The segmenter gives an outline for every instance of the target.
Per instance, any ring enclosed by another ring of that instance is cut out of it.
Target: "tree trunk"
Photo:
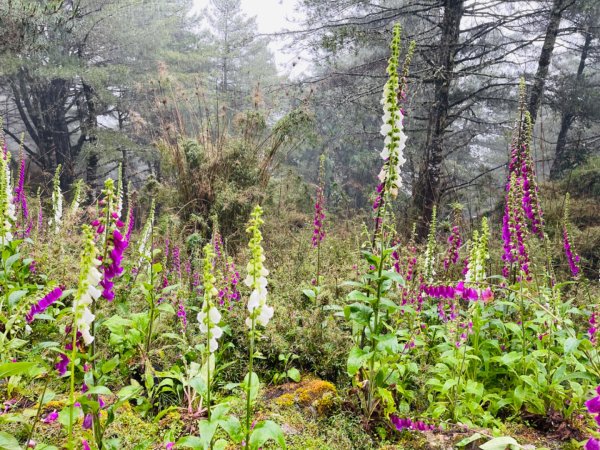
[[[85,101],[85,106],[82,110],[82,117],[81,117],[83,141],[86,140],[93,144],[97,141],[96,131],[97,129],[97,110],[94,95],[95,95],[93,87],[89,84],[82,80],[83,93]],[[86,179],[87,183],[95,193],[96,187],[97,169],[99,161],[98,156],[94,148],[90,148],[86,163]]]
[[[62,164],[63,168],[61,175],[61,186],[64,190],[74,181],[75,169],[75,161],[79,148],[71,143],[71,133],[68,123],[68,108],[67,101],[71,95],[71,80],[60,78],[48,79],[31,76],[27,69],[23,68],[9,81],[19,115],[25,126],[30,137],[36,144],[39,155],[32,160],[39,164],[44,171],[52,173],[58,164]]]
[[[576,116],[572,104],[569,104],[562,114],[561,120],[561,124],[556,146],[555,156],[550,173],[550,177],[555,180],[561,177],[565,171],[572,167],[576,161],[576,155],[572,154],[573,149],[567,146],[567,136],[571,126],[575,120]],[[585,67],[592,40],[592,35],[588,28],[585,32],[585,39],[575,80],[574,91],[576,95],[583,79],[583,74]]]
[[[534,80],[528,104],[528,110],[531,116],[532,125],[535,123],[543,95],[544,88],[549,69],[554,48],[559,29],[562,13],[575,2],[572,0],[554,0],[548,24],[546,29],[546,33],[543,45],[538,62],[538,66]]]
[[[440,189],[444,144],[444,135],[449,124],[448,118],[449,108],[449,93],[454,74],[455,57],[459,41],[461,19],[463,15],[464,0],[444,0],[444,17],[441,25],[442,33],[439,45],[438,60],[438,67],[435,73],[434,86],[434,101],[429,113],[427,136],[425,147],[425,155],[413,195],[413,204],[418,215],[417,222],[417,236],[422,241],[426,236],[434,205],[438,200]]]

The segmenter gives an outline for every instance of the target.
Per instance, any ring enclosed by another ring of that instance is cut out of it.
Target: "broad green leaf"
[[[141,386],[137,385],[131,385],[123,387],[117,394],[118,399],[119,397],[119,401],[125,401],[133,397],[141,391]]]
[[[259,377],[256,373],[252,372],[250,379],[248,374],[244,377],[243,384],[245,391],[248,384],[249,379],[251,380],[250,389],[250,400],[253,404],[258,396],[260,385]]]
[[[353,347],[350,352],[347,362],[347,372],[350,377],[354,376],[360,369],[370,354],[365,352],[365,351],[358,347]]]
[[[399,285],[401,286],[405,286],[405,281],[403,277],[401,275],[394,271],[385,271],[381,274],[385,277],[395,282]]]
[[[564,352],[567,356],[568,355],[574,352],[577,348],[579,346],[580,340],[575,337],[569,337],[564,343]]]
[[[102,374],[106,374],[110,372],[115,368],[116,368],[119,363],[119,361],[118,357],[115,357],[103,363],[101,367]]]
[[[170,303],[166,302],[159,304],[158,307],[156,309],[159,311],[167,313],[173,315],[175,314],[175,311],[173,307]]]
[[[86,395],[94,395],[92,394],[101,395],[112,395],[112,393],[110,389],[104,386],[92,386],[87,392],[86,390]]]
[[[301,376],[299,370],[295,368],[290,368],[287,372],[287,377],[296,382],[299,382],[301,378]]]
[[[523,448],[514,438],[507,436],[495,438],[481,445],[479,449],[486,450],[508,450],[506,449],[514,450]]]
[[[244,434],[242,429],[241,424],[238,418],[232,415],[231,415],[224,419],[225,420],[220,421],[220,425],[235,443],[239,443],[243,440]]]
[[[463,447],[484,437],[480,433],[476,433],[473,435],[465,438],[454,445],[457,447]]]
[[[315,292],[311,289],[305,289],[302,291],[305,296],[310,299],[313,300],[317,297],[316,296]]]
[[[9,305],[13,306],[23,297],[29,292],[25,290],[19,290],[10,292],[8,297],[8,301]]]
[[[284,436],[282,431],[278,424],[272,421],[269,420],[258,423],[252,431],[249,441],[249,445],[251,449],[259,449],[263,444],[269,440],[275,441],[281,448],[285,449],[286,447]]]
[[[0,450],[21,450],[21,447],[18,442],[16,438],[12,435],[6,432],[0,431]]]
[[[186,436],[179,439],[176,444],[179,447],[189,448],[203,450],[203,442],[199,437],[193,436]]]
[[[11,363],[0,364],[0,379],[16,375],[26,375],[30,373],[34,368],[38,367],[36,363],[30,362],[9,362]]]
[[[204,449],[209,449],[212,440],[217,429],[218,423],[214,421],[203,420],[198,422],[198,426],[200,437],[200,441]]]
[[[204,397],[205,397],[207,392],[206,387],[206,382],[203,377],[195,377],[191,379],[189,383],[192,388],[193,389],[199,394]]]

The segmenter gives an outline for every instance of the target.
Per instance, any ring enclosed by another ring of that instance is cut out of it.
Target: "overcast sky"
[[[241,6],[244,13],[250,17],[255,16],[258,26],[258,31],[265,34],[278,32],[284,29],[292,30],[296,28],[293,21],[298,19],[299,15],[295,10],[297,0],[241,0]],[[269,47],[274,54],[277,65],[280,72],[290,74],[293,76],[306,69],[308,65],[308,61],[298,61],[298,54],[285,52],[291,42],[281,37],[273,37]],[[208,5],[210,0],[194,0],[195,6],[195,11],[198,12]]]

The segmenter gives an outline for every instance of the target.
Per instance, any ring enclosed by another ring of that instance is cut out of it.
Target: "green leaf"
[[[159,311],[171,314],[172,315],[176,314],[175,313],[175,311],[173,307],[170,303],[166,302],[164,302],[159,305],[158,305],[156,309]]]
[[[224,439],[218,439],[217,441],[213,443],[212,450],[224,450],[227,448],[228,442]]]
[[[206,382],[204,378],[200,376],[197,376],[190,380],[189,384],[196,392],[202,396],[206,396],[207,392],[207,386]]]
[[[256,373],[252,372],[251,377],[251,382],[250,389],[251,387],[250,396],[250,400],[253,404],[256,399],[258,395],[260,386],[260,383],[258,375]],[[249,375],[250,374],[245,374],[247,375],[244,377],[243,384],[245,390],[248,385]]]
[[[87,392],[86,390],[86,395],[94,395],[92,394],[101,395],[112,395],[112,394],[111,390],[104,386],[92,386]]]
[[[200,440],[202,444],[204,449],[209,449],[212,440],[216,431],[218,424],[216,421],[210,421],[204,420],[198,422],[198,427],[200,436]]]
[[[369,325],[370,319],[373,312],[372,308],[370,306],[360,303],[354,303],[349,305],[344,308],[344,314],[347,320],[353,321],[360,325],[367,326]]]
[[[317,297],[316,296],[315,292],[311,289],[305,289],[301,292],[309,299],[313,300]]]
[[[0,450],[21,450],[21,447],[18,442],[16,438],[12,435],[8,433],[4,432],[0,432]]]
[[[238,418],[232,415],[230,415],[225,419],[219,422],[221,426],[229,436],[235,443],[239,443],[243,440],[244,434],[240,422]]]
[[[454,445],[457,447],[463,447],[484,437],[483,436],[483,435],[479,433],[475,433],[475,434],[469,437],[466,437]]]
[[[569,337],[564,343],[564,351],[565,355],[567,355],[573,353],[577,348],[579,346],[580,340],[575,337]]]
[[[357,347],[353,347],[350,352],[347,363],[347,372],[350,377],[354,376],[360,369],[365,361],[366,361],[370,354],[361,349]]]
[[[117,356],[103,363],[101,367],[102,374],[106,374],[110,372],[115,368],[116,368],[119,363],[119,361],[118,356]]]
[[[26,290],[16,290],[18,291],[13,291],[9,294],[8,299],[8,301],[9,305],[13,306],[24,296],[29,292]]]
[[[122,388],[117,394],[117,396],[121,402],[128,400],[133,397],[141,391],[141,386],[137,385],[130,385]]]
[[[479,449],[486,450],[507,450],[507,448],[511,450],[524,448],[513,438],[508,436],[501,437],[495,438],[481,445]]]
[[[249,441],[249,445],[251,449],[257,449],[269,440],[275,441],[281,448],[286,449],[285,439],[282,431],[278,424],[272,421],[269,420],[258,423],[252,431]]]
[[[353,290],[355,291],[351,291],[347,296],[347,299],[351,301],[369,302],[370,299],[371,298],[362,292],[357,290]]]
[[[203,448],[203,444],[202,440],[198,437],[194,436],[186,436],[179,439],[176,444],[178,447],[182,447],[202,450]]]
[[[290,368],[287,372],[287,377],[296,382],[298,382],[301,380],[301,376],[299,370],[295,368]]]
[[[38,367],[36,363],[30,362],[9,362],[11,363],[0,364],[0,379],[16,375],[26,375],[30,373],[34,368]]]
[[[20,254],[18,253],[11,255],[6,261],[5,265],[5,269],[7,273],[10,272],[12,265],[20,258]]]
[[[404,279],[401,275],[394,271],[385,271],[381,274],[386,278],[389,279],[395,282],[400,286],[405,286],[405,281]]]

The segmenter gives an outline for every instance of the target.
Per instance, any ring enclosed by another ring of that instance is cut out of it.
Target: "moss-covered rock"
[[[325,416],[331,411],[337,400],[337,391],[335,387],[332,383],[318,379],[306,379],[299,383],[287,383],[272,390],[267,394],[267,398],[273,399],[278,406],[290,407],[295,405],[303,409],[309,410],[314,414],[318,416]]]

